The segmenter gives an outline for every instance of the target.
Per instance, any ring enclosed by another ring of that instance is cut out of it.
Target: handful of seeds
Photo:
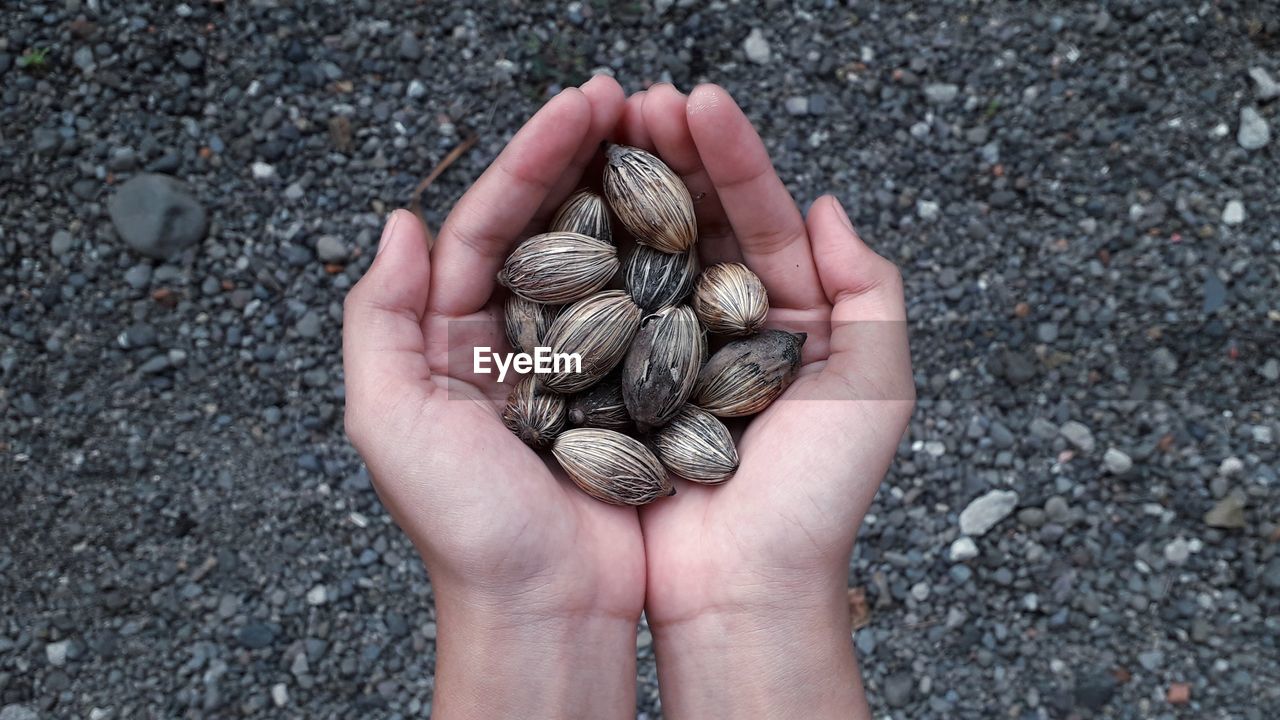
[[[549,348],[553,355],[575,355],[580,364],[527,376],[514,387],[503,413],[503,423],[532,448],[549,449],[570,478],[588,495],[614,505],[642,505],[676,492],[668,474],[703,484],[725,483],[737,470],[739,459],[732,437],[720,418],[745,416],[761,412],[788,387],[798,371],[805,335],[763,329],[770,304],[762,282],[744,264],[716,264],[699,272],[693,202],[680,177],[655,156],[636,148],[614,145],[607,148],[602,195],[583,189],[571,196],[555,215],[548,232],[525,240],[511,253],[497,279],[513,293],[505,304],[505,332],[515,351],[533,354],[536,347]],[[636,245],[621,264],[610,211]],[[707,333],[735,338],[707,359]],[[618,274],[625,290],[607,289]]]

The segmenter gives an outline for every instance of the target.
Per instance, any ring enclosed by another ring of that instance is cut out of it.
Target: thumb
[[[905,402],[909,408],[915,397],[909,352],[903,282],[896,266],[870,249],[854,229],[839,201],[831,196],[823,196],[812,205],[807,221],[813,254],[825,295],[833,307],[830,355],[824,371],[835,373],[854,394],[853,400],[884,400]]]
[[[424,400],[430,389],[430,371],[426,358],[422,321],[426,311],[430,272],[430,261],[425,229],[415,215],[402,209],[391,214],[383,231],[376,258],[360,281],[349,291],[344,303],[343,338],[343,361],[346,386],[346,422],[348,433],[358,447],[365,436],[385,421],[396,404],[415,398]]]

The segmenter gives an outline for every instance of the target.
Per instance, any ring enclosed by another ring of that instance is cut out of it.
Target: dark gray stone
[[[915,681],[913,675],[908,672],[900,672],[889,676],[884,683],[884,701],[889,707],[900,708],[907,706],[911,702],[915,689]]]
[[[275,640],[275,632],[269,625],[262,623],[251,623],[241,628],[237,635],[237,639],[243,647],[250,649],[261,649],[270,646]]]
[[[168,176],[148,173],[133,177],[119,188],[109,202],[108,209],[113,224],[120,237],[136,252],[157,259],[167,259],[203,239],[207,228],[206,211],[182,182]]]

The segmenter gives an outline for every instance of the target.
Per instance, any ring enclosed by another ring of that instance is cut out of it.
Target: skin
[[[419,550],[433,580],[439,629],[434,710],[441,717],[633,717],[635,704],[635,624],[644,608],[654,635],[664,710],[667,717],[785,717],[800,703],[812,717],[870,717],[852,650],[845,593],[848,560],[859,524],[893,456],[914,404],[901,281],[895,268],[861,242],[836,199],[826,196],[813,203],[806,222],[774,171],[761,140],[725,90],[707,84],[686,97],[668,84],[626,98],[612,78],[598,77],[553,99],[528,122],[452,211],[432,249],[416,217],[399,210],[388,221],[375,261],[345,301],[344,338],[348,433],[368,465],[382,501]],[[809,332],[800,377],[776,403],[752,421],[738,442],[742,467],[731,482],[713,489],[677,480],[678,494],[639,510],[607,506],[586,496],[510,433],[498,418],[507,388],[449,358],[449,349],[503,345],[501,305],[494,297],[494,276],[513,243],[539,229],[578,183],[583,170],[605,137],[654,150],[684,178],[696,200],[703,261],[743,260],[762,278],[771,298],[770,326]]]

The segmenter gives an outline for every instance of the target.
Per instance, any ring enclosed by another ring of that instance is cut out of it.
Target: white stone
[[[1241,109],[1237,139],[1238,144],[1243,148],[1250,151],[1259,149],[1267,145],[1270,140],[1270,129],[1268,123],[1254,107],[1248,106]]]
[[[349,253],[344,243],[336,237],[331,235],[325,235],[317,239],[316,246],[316,253],[320,260],[324,262],[339,262],[343,261],[347,258]]]
[[[1133,462],[1129,455],[1116,448],[1108,448],[1104,455],[1103,462],[1109,472],[1116,475],[1121,475],[1128,472],[1132,468]]]
[[[321,584],[315,586],[308,591],[306,595],[306,600],[309,605],[314,606],[324,605],[327,600],[327,591],[325,586]]]
[[[1262,444],[1271,444],[1273,440],[1273,434],[1271,428],[1265,425],[1254,425],[1252,428],[1252,435],[1255,442]]]
[[[1256,88],[1256,94],[1259,100],[1269,100],[1280,96],[1280,83],[1277,83],[1270,75],[1265,68],[1256,65],[1248,70],[1249,77],[1254,81]]]
[[[66,664],[69,645],[69,641],[64,640],[59,642],[48,643],[45,648],[47,660],[52,665],[56,667],[60,667]]]
[[[960,529],[963,534],[974,537],[982,536],[1014,510],[1018,501],[1018,495],[1015,491],[993,490],[971,501],[961,513],[959,519]]]
[[[271,687],[271,696],[274,703],[277,707],[283,707],[289,703],[289,695],[286,683],[277,683]]]
[[[955,84],[947,83],[935,83],[924,86],[924,93],[929,102],[937,104],[946,104],[952,102],[958,96],[959,88]]]
[[[1179,537],[1168,543],[1164,548],[1163,553],[1166,560],[1171,564],[1180,565],[1186,562],[1191,554],[1191,547],[1189,542],[1183,538]]]
[[[923,602],[930,596],[930,586],[924,582],[919,582],[912,586],[910,591],[913,597],[918,601]]]
[[[1220,464],[1218,471],[1219,474],[1225,477],[1231,477],[1240,474],[1244,469],[1244,464],[1242,460],[1233,456],[1231,456],[1224,459]]]
[[[771,50],[768,42],[759,28],[753,28],[743,42],[743,49],[748,59],[752,62],[758,64],[765,64],[769,62],[771,57]]]
[[[961,536],[952,542],[949,552],[950,558],[953,562],[961,562],[978,556],[979,552],[977,545],[969,536]]]
[[[259,161],[253,163],[251,167],[252,174],[255,179],[262,180],[273,178],[277,172],[273,165]]]
[[[917,200],[917,215],[923,220],[927,222],[933,222],[938,218],[940,211],[940,205],[936,202],[925,200]]]
[[[410,99],[418,99],[424,97],[427,93],[427,88],[422,82],[416,79],[412,79],[407,87],[406,94]]]
[[[1222,222],[1227,225],[1234,226],[1239,225],[1244,222],[1246,215],[1244,205],[1238,200],[1229,200],[1225,206],[1222,213]]]
[[[15,703],[0,707],[0,720],[40,720],[36,711],[25,705]]]
[[[301,676],[309,673],[309,661],[306,652],[299,652],[295,655],[290,667],[290,672],[295,676]]]
[[[1060,434],[1079,449],[1085,453],[1092,452],[1095,446],[1094,438],[1090,429],[1082,423],[1075,421],[1068,421],[1061,426],[1059,430]]]
[[[1280,360],[1274,357],[1268,359],[1257,371],[1259,375],[1271,382],[1275,382],[1280,379]]]

